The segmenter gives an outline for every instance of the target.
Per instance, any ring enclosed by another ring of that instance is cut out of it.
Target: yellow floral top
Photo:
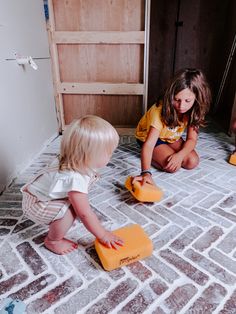
[[[141,119],[138,124],[135,135],[138,140],[145,142],[150,128],[151,126],[155,128],[160,132],[159,139],[166,142],[172,143],[178,140],[182,135],[187,125],[188,121],[188,117],[189,116],[185,115],[183,121],[178,122],[180,125],[176,127],[172,128],[169,127],[164,124],[161,119],[161,115],[162,105],[156,106],[156,104],[154,104],[145,114]]]

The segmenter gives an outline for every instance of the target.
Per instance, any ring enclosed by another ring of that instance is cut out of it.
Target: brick
[[[166,260],[173,265],[188,277],[192,279],[195,282],[200,285],[205,285],[208,280],[209,280],[209,276],[208,276],[177,255],[169,250],[162,250],[164,251],[160,251],[160,256],[164,258]]]
[[[186,284],[181,286],[180,286],[175,289],[168,298],[166,298],[164,302],[160,304],[164,310],[166,310],[167,313],[171,312],[172,313],[176,313],[182,309],[192,298],[197,292],[197,288],[194,285],[190,284]]]
[[[127,217],[126,217],[117,211],[114,207],[109,205],[106,202],[104,205],[100,206],[100,208],[104,214],[113,219],[120,225],[122,225],[127,222]]]
[[[40,244],[44,243],[44,240],[48,232],[43,232],[43,233],[38,235],[31,240],[36,244]]]
[[[228,270],[236,274],[236,261],[232,259],[226,255],[223,254],[219,251],[215,249],[211,249],[208,254],[209,254],[210,257],[215,261]]]
[[[162,308],[158,306],[152,313],[153,314],[166,314],[166,311],[165,313],[163,309],[160,309]]]
[[[0,219],[0,226],[12,226],[16,224],[17,222],[17,220],[15,219],[6,218],[4,219]]]
[[[166,218],[170,221],[180,226],[181,227],[185,227],[190,224],[190,222],[177,215],[173,212],[159,205],[154,207],[155,212],[156,212],[160,214]],[[159,224],[159,221],[156,222]]]
[[[159,296],[163,294],[168,288],[168,286],[163,281],[158,278],[156,278],[149,283],[151,284],[149,284],[152,289],[157,296]]]
[[[152,303],[155,299],[155,297],[151,291],[147,289],[143,289],[128,302],[121,310],[116,313],[121,314],[128,314],[135,313],[133,314],[143,313],[146,311],[148,311],[148,308]]]
[[[235,289],[231,296],[226,302],[223,309],[218,313],[220,314],[233,314],[235,313],[236,305],[236,291]]]
[[[67,256],[79,273],[83,275],[84,277],[85,278],[90,281],[94,279],[99,275],[99,271],[85,255],[78,249],[73,251],[69,254],[67,254]]]
[[[200,203],[199,204],[200,207],[207,208],[207,209],[213,206],[218,202],[224,197],[224,194],[214,192],[205,199]]]
[[[33,225],[33,227],[31,228],[24,229],[23,231],[12,235],[10,239],[12,243],[13,242],[16,243],[21,242],[37,235],[41,233],[45,230],[45,227],[41,225]]]
[[[153,245],[156,250],[161,248],[173,239],[183,230],[179,228],[180,227],[174,225],[170,225],[161,232],[155,237],[153,239]]]
[[[33,281],[32,281],[27,285],[9,296],[10,297],[13,299],[16,299],[24,301],[25,300],[36,294],[42,290],[48,287],[53,283],[56,281],[56,276],[52,274],[46,274]]]
[[[163,202],[163,205],[168,208],[170,208],[176,205],[181,201],[183,201],[181,200],[189,195],[189,194],[185,192],[183,192],[183,191],[179,193],[174,195],[174,196],[170,198]]]
[[[158,274],[165,280],[169,283],[173,283],[175,280],[179,278],[179,276],[174,270],[164,263],[159,259],[154,256],[152,256],[145,260],[145,262],[152,270]]]
[[[8,242],[5,242],[1,247],[0,261],[5,271],[8,275],[12,275],[24,267],[23,266],[20,261],[19,259]]]
[[[103,200],[107,200],[113,197],[114,197],[115,194],[118,195],[120,194],[120,190],[118,189],[111,189],[111,191],[108,191],[101,194],[97,196],[92,198],[91,201],[91,202],[93,205],[97,205],[103,202],[105,201]]]
[[[196,264],[210,273],[216,278],[225,283],[229,285],[232,285],[236,283],[236,277],[229,273],[224,269],[202,255],[196,252],[191,249],[190,249],[186,251],[184,255],[194,262]]]
[[[108,290],[110,284],[108,280],[102,278],[98,278],[91,283],[85,288],[82,289],[74,295],[67,301],[61,305],[57,307],[54,311],[55,314],[63,314],[67,313],[70,314],[74,314],[78,313],[85,307],[90,303],[100,296],[104,291]]]
[[[72,268],[71,264],[68,260],[66,255],[58,255],[53,253],[47,249],[43,246],[42,246],[39,248],[40,252],[44,258],[51,266],[51,267],[53,270],[59,277],[60,278],[64,277],[70,274],[72,270]]]
[[[158,224],[158,225],[163,226],[168,224],[168,220],[164,219],[163,217],[159,215],[154,211],[153,211],[146,206],[142,204],[139,204],[134,207],[138,212],[142,214],[146,217]]]
[[[195,224],[200,227],[205,228],[210,227],[210,223],[208,221],[186,209],[180,206],[176,206],[171,209],[177,213],[177,214],[182,215],[185,219],[187,218]]]
[[[32,227],[30,226],[34,225],[34,222],[30,220],[25,220],[25,221],[18,223],[17,223],[12,232],[12,234],[20,232],[27,228]]]
[[[137,278],[142,282],[143,282],[152,276],[152,272],[140,262],[138,261],[127,266],[127,267],[133,275]]]
[[[25,271],[23,271],[19,273],[12,276],[6,280],[5,281],[1,281],[0,290],[0,294],[3,294],[10,291],[15,288],[23,284],[28,278],[28,273]]]
[[[221,301],[227,293],[226,289],[217,283],[214,283],[204,290],[202,294],[194,303],[185,313],[187,314],[200,313],[212,313],[218,306],[221,302]]]
[[[138,212],[134,210],[130,207],[125,204],[121,204],[117,206],[117,209],[128,217],[135,223],[142,225],[146,224],[147,223],[147,219],[143,216],[138,213]]]
[[[7,190],[9,191],[4,191],[4,194],[1,195],[0,200],[6,202],[12,202],[17,201],[21,202],[22,200],[22,195],[18,190],[14,192],[15,191],[11,191]]]
[[[117,286],[113,289],[107,293],[106,297],[101,299],[89,308],[85,313],[88,314],[94,314],[99,313],[97,314],[105,313],[109,313],[109,311],[113,310],[122,302],[136,289],[138,285],[137,281],[136,281],[132,279],[128,278],[124,281],[123,281]]]
[[[203,231],[202,229],[196,226],[194,226],[189,228],[185,231],[176,239],[170,244],[170,248],[174,249],[176,251],[181,251],[195,240]]]
[[[112,280],[117,281],[119,280],[126,275],[126,274],[123,268],[119,268],[108,272],[108,275]]]
[[[232,223],[225,219],[220,216],[213,213],[211,211],[200,208],[196,208],[196,207],[190,209],[199,215],[204,217],[219,225],[224,226],[222,227],[228,228],[232,226]]]
[[[47,265],[45,264],[43,260],[30,244],[28,242],[24,242],[24,243],[19,244],[16,248],[24,260],[25,262],[32,271],[34,275],[37,275],[41,273],[47,269]]]
[[[14,209],[8,210],[10,209],[0,209],[0,217],[21,217],[22,215],[22,210]]]
[[[212,208],[212,211],[223,217],[228,219],[233,222],[236,223],[236,215],[229,213],[217,207],[218,208]]]
[[[219,239],[219,237],[223,235],[223,230],[219,227],[215,226],[213,227],[202,235],[193,245],[194,248],[202,252],[203,251],[212,245],[215,241]]]
[[[236,193],[233,193],[233,194],[227,197],[224,201],[219,204],[220,207],[224,209],[225,208],[231,208],[235,207],[236,201]]]
[[[5,202],[0,200],[0,208],[3,209],[16,209],[21,208],[22,205],[20,201],[10,202]]]
[[[201,180],[198,182],[205,186],[209,187],[215,190],[216,191],[226,194],[227,194],[231,191],[228,189],[226,189],[223,187],[208,181],[206,181],[209,180],[209,176],[205,179],[208,179],[206,180]]]
[[[83,281],[82,283],[81,277],[77,275],[72,275],[74,276],[70,278],[61,283],[61,284],[50,290],[39,298],[29,303],[26,309],[27,313],[35,313],[33,314],[42,313],[51,307],[51,306],[64,298],[69,295],[82,285]]]
[[[152,223],[147,225],[144,227],[145,234],[146,233],[149,237],[153,235],[160,230],[160,228],[154,224]]]
[[[191,195],[185,198],[181,201],[179,205],[185,208],[190,208],[198,203],[204,199],[208,194],[204,192],[202,192],[198,190],[198,191],[194,192],[196,193],[191,193]]]
[[[10,233],[11,230],[6,228],[0,228],[0,236],[4,236]]]
[[[222,251],[226,253],[230,253],[236,246],[236,227],[234,227],[224,238],[217,246],[217,248],[221,249]]]

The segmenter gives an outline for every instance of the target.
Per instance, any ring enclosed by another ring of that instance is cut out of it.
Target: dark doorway
[[[216,99],[224,72],[236,30],[236,1],[232,0],[210,0],[206,1],[202,0],[174,0],[170,1],[162,0],[153,0],[151,6],[150,48],[149,71],[149,105],[151,105],[163,91],[174,72],[185,67],[195,67],[200,68],[204,71],[211,86],[213,94],[213,106]],[[231,63],[225,84],[216,109],[216,114],[223,110],[225,127],[228,125],[235,92],[236,83],[235,78],[236,73],[235,68],[235,56]]]

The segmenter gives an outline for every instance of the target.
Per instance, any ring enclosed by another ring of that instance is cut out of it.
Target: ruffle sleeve
[[[86,175],[83,175],[77,172],[67,172],[63,173],[57,173],[50,187],[49,192],[49,196],[54,199],[57,198],[63,198],[67,197],[69,192],[72,191],[76,191],[87,194],[90,181],[90,177]]]

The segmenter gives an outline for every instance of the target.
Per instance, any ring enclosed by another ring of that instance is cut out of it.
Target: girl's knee
[[[183,162],[182,167],[189,170],[193,169],[198,166],[199,162],[199,158],[197,154],[196,154],[192,156],[190,156]]]

